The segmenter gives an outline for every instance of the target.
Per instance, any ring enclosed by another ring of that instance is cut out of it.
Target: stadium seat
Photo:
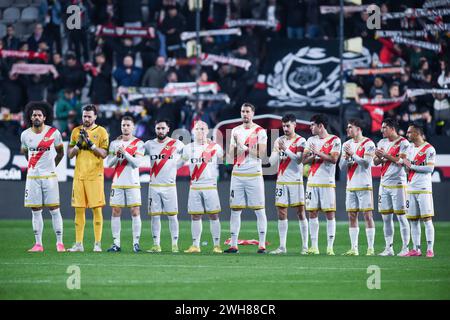
[[[10,7],[13,1],[14,0],[0,0],[0,8],[6,8]]]
[[[0,38],[3,38],[6,34],[6,29],[7,29],[5,25],[0,23]]]
[[[12,7],[8,7],[10,8],[5,9],[3,13],[2,22],[7,23],[12,23],[16,21],[20,18],[20,11],[18,8]]]
[[[19,8],[23,8],[29,6],[32,1],[33,0],[15,0],[14,2],[14,6]]]
[[[20,20],[26,22],[33,22],[38,20],[39,18],[39,10],[35,7],[27,7],[23,9],[22,14]]]

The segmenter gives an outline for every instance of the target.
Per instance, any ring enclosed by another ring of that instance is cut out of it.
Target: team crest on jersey
[[[326,143],[324,146],[324,148],[328,148],[329,147],[329,143]]]
[[[424,152],[420,152],[419,151],[418,156],[423,156],[424,154]]]

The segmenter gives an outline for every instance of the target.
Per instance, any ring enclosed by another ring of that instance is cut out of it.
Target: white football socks
[[[142,224],[140,215],[136,215],[138,216],[132,216],[132,228],[133,244],[139,244],[141,232]]]
[[[333,248],[334,240],[335,240],[336,226],[336,221],[333,217],[332,221],[327,219],[327,247],[329,248]]]
[[[299,224],[301,237],[302,241],[302,248],[304,249],[308,249],[309,234],[309,230],[308,219],[306,218],[303,220],[299,220]]]
[[[177,215],[171,215],[173,216],[168,216],[169,223],[169,227],[172,241],[172,246],[177,245],[178,245],[179,231],[179,225],[177,217]]]
[[[287,219],[285,220],[278,220],[278,227],[280,243],[279,247],[282,248],[286,249],[286,243],[288,227],[288,221]]]
[[[311,247],[314,248],[318,248],[318,240],[319,226],[319,222],[318,217],[314,218],[310,218],[309,221],[310,232],[311,242]]]
[[[402,250],[405,249],[407,249],[410,241],[410,227],[407,219],[405,215],[397,215],[397,218],[400,224],[400,230],[403,246],[402,245]]]
[[[359,231],[359,227],[351,227],[349,228],[349,232],[351,243],[351,248],[355,250],[359,249],[358,248],[358,243]]]
[[[373,228],[366,228],[366,235],[368,247],[368,249],[372,249],[373,251],[374,247],[375,231],[377,229]]]
[[[200,247],[200,241],[202,230],[202,221],[201,219],[199,220],[191,220],[191,231],[193,243],[193,246]]]
[[[393,214],[382,214],[383,224],[383,228],[386,246],[386,248],[392,248],[393,246],[394,231]]]
[[[230,221],[230,225],[231,243],[230,242],[231,247],[237,247],[238,243],[238,238],[240,230],[241,222],[241,210],[237,211],[232,210],[231,213]]]
[[[411,236],[413,244],[413,249],[416,250],[420,250],[421,238],[421,229],[420,222],[417,218],[417,220],[412,220],[410,221],[411,229]]]
[[[57,241],[57,244],[62,244],[63,242],[63,222],[60,210],[58,207],[57,209],[51,210],[50,211],[52,219],[52,223],[53,229],[55,233]]]
[[[120,242],[121,224],[121,219],[119,215],[119,217],[111,216],[111,227],[112,231],[113,241],[116,246],[120,247]]]
[[[264,248],[266,247],[266,243],[267,223],[267,219],[265,211],[265,209],[257,209],[259,210],[255,210],[255,212],[257,219],[257,227],[259,238],[259,247]]]
[[[427,243],[427,250],[429,250],[433,251],[435,235],[435,231],[434,226],[432,220],[427,220],[429,221],[424,221],[425,228],[425,232]]]
[[[216,246],[220,245],[221,226],[219,218],[215,220],[210,220],[210,230],[213,240],[214,246]]]
[[[32,211],[32,223],[33,229],[35,236],[35,243],[41,245],[42,245],[42,234],[44,225],[42,215],[42,210],[38,210],[36,211]]]
[[[160,246],[160,241],[161,225],[161,221],[160,216],[151,216],[151,226],[152,232],[153,242],[155,246]]]

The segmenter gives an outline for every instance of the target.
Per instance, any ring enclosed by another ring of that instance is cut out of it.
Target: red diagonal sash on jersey
[[[362,147],[371,140],[367,138],[365,141],[363,141],[355,152],[357,156],[363,158],[364,156],[365,150],[366,149]],[[355,161],[348,169],[347,175],[349,180],[351,180],[358,166],[358,165]]]
[[[333,146],[332,142],[337,138],[337,136],[333,136],[333,137],[323,144],[322,149],[321,147],[320,152],[322,152],[328,155],[331,151]],[[319,159],[319,160],[314,159],[312,165],[311,163],[310,173],[313,177],[319,168],[322,163],[324,162],[323,159]]]
[[[284,173],[284,172],[289,165],[291,161],[291,158],[288,156],[286,156],[286,158],[280,161],[280,162],[278,170],[278,175],[283,175]],[[301,137],[299,137],[290,145],[289,150],[292,151],[295,155],[298,151],[299,147],[296,146],[297,142],[299,141]]]
[[[400,149],[400,145],[403,140],[405,140],[404,138],[400,138],[388,151],[388,155],[390,155],[394,157],[397,155]],[[387,161],[382,164],[381,172],[381,176],[384,176],[392,162],[391,161]]]
[[[155,161],[154,165],[151,168],[150,177],[152,174],[156,177],[169,159],[172,155],[176,148],[174,145],[177,141],[174,139],[166,144],[166,145],[159,154],[164,157],[158,162]]]
[[[199,166],[195,166],[191,177],[191,181],[198,180],[205,169],[210,159],[213,157],[217,150],[215,148],[214,150],[215,144],[216,143],[212,142],[211,142],[202,153],[201,158],[203,159],[201,165]]]
[[[49,139],[56,130],[56,128],[51,127],[47,132],[43,138],[40,142],[37,147],[38,152],[29,159],[28,168],[33,168],[35,167],[37,163],[43,155],[46,150],[51,146],[54,141],[54,139]]]
[[[248,150],[241,154],[237,156],[234,164],[240,166],[249,154],[250,149],[254,147],[257,143],[258,141],[258,137],[257,135],[262,128],[261,127],[257,127],[247,138],[243,145],[248,145]]]
[[[416,154],[416,155],[413,161],[415,165],[421,165],[426,159],[426,150],[432,146],[428,143]],[[408,174],[408,181],[409,183],[412,179],[415,173],[415,171],[414,170],[410,170]]]
[[[136,153],[137,149],[137,143],[141,140],[137,138],[129,144],[125,150],[127,152],[131,155],[133,156]],[[117,177],[119,177],[125,168],[128,163],[129,162],[125,159],[122,160],[122,161],[117,164],[115,168],[115,172],[114,172]]]

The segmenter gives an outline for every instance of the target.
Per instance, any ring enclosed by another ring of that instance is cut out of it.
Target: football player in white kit
[[[238,238],[240,229],[242,209],[248,208],[253,209],[257,217],[257,228],[259,236],[259,247],[256,253],[266,253],[265,244],[267,228],[267,219],[265,211],[265,201],[264,184],[262,168],[262,158],[266,155],[267,141],[267,133],[262,127],[253,122],[253,118],[255,114],[255,107],[249,103],[244,103],[241,107],[241,116],[243,123],[231,130],[231,140],[228,155],[228,162],[234,162],[231,180],[230,193],[230,202],[231,214],[230,223],[231,243],[229,248],[223,251],[226,253],[238,253]]]
[[[309,220],[311,243],[311,247],[308,251],[309,254],[319,254],[318,243],[319,223],[318,216],[318,212],[321,211],[325,213],[327,218],[327,255],[334,255],[333,245],[335,240],[336,226],[335,216],[336,208],[335,179],[335,171],[341,149],[341,142],[340,138],[327,132],[328,118],[324,115],[320,114],[312,115],[310,128],[313,136],[309,138],[306,143],[304,159],[302,164],[311,164],[309,172],[305,198],[306,198],[306,209],[309,213]]]
[[[138,138],[133,136],[134,126],[134,121],[132,117],[128,116],[123,116],[121,120],[121,129],[122,135],[112,142],[109,147],[109,155],[107,159],[107,165],[114,168],[114,173],[110,197],[110,205],[112,208],[111,225],[113,240],[113,245],[106,251],[111,252],[121,252],[120,238],[121,228],[121,218],[122,208],[130,208],[132,220],[133,251],[136,253],[141,251],[139,243],[141,232],[141,219],[140,215],[141,197],[139,170],[140,163],[144,155],[144,142]]]
[[[218,214],[221,210],[220,201],[217,188],[218,170],[217,168],[219,160],[223,159],[223,150],[221,146],[207,138],[209,130],[207,124],[202,121],[196,121],[193,128],[194,142],[183,147],[182,160],[188,164],[191,178],[191,182],[188,199],[188,212],[191,216],[191,231],[193,242],[191,246],[183,252],[188,253],[201,253],[200,242],[202,231],[202,215],[208,215],[210,222],[210,229],[214,244],[213,253],[223,253],[220,244],[220,238],[221,228]]]
[[[43,207],[48,207],[52,217],[52,223],[54,231],[56,235],[56,248],[58,252],[64,252],[65,248],[63,244],[63,223],[60,208],[59,190],[57,176],[55,171],[57,166],[63,157],[64,151],[61,134],[57,129],[45,124],[51,123],[52,117],[52,107],[46,102],[29,102],[25,108],[26,121],[30,127],[21,133],[21,151],[27,159],[28,163],[27,176],[26,181],[24,206],[32,209],[32,223],[35,236],[35,244],[28,252],[40,252],[45,251],[42,242],[42,235],[44,224],[42,216]],[[52,150],[56,151],[56,155],[54,158]]]
[[[156,138],[145,142],[145,154],[149,155],[150,159],[150,176],[148,200],[148,212],[151,217],[151,224],[153,239],[153,244],[152,248],[146,251],[152,253],[161,252],[160,240],[161,224],[160,217],[165,214],[168,218],[172,242],[172,252],[176,253],[179,252],[178,246],[179,226],[177,217],[178,211],[178,205],[176,183],[177,167],[184,145],[180,140],[168,137],[170,129],[170,125],[168,120],[164,119],[162,120],[157,120],[155,126]]]
[[[371,169],[376,147],[373,141],[362,134],[363,123],[357,119],[349,119],[347,127],[347,135],[351,139],[343,143],[340,164],[341,170],[346,168],[347,172],[346,203],[346,209],[348,213],[349,221],[349,234],[351,242],[351,248],[343,255],[354,256],[359,256],[358,244],[359,228],[358,213],[363,213],[365,222],[368,247],[366,256],[374,256],[374,248],[375,226],[373,218],[374,205],[373,200],[372,173]]]
[[[269,160],[272,166],[277,164],[278,168],[276,187],[275,202],[278,214],[278,228],[280,241],[280,245],[277,249],[270,252],[272,254],[282,254],[287,252],[286,247],[288,224],[287,216],[289,207],[296,208],[302,241],[302,247],[301,254],[307,254],[308,248],[308,221],[305,214],[304,203],[303,169],[302,158],[303,153],[306,143],[306,139],[295,133],[296,123],[296,118],[294,114],[287,114],[281,119],[284,136],[277,138]]]
[[[430,258],[434,257],[434,249],[433,251],[435,232],[432,220],[434,213],[431,176],[434,169],[436,154],[436,150],[430,143],[426,142],[422,127],[412,124],[407,131],[407,138],[412,144],[407,159],[404,159],[404,165],[408,172],[407,180],[408,180],[407,190],[408,196],[406,204],[407,212],[407,217],[411,225],[411,235],[414,247],[406,256],[421,256],[421,231],[420,220],[422,220],[425,226],[425,231],[427,243],[427,248],[426,257]]]
[[[408,247],[410,239],[410,229],[408,221],[405,215],[406,211],[406,174],[403,166],[403,162],[407,155],[410,145],[408,141],[397,133],[398,124],[395,119],[387,118],[383,120],[381,131],[384,137],[378,143],[375,153],[374,164],[377,165],[381,164],[381,178],[379,190],[378,205],[378,210],[382,215],[384,227],[383,229],[384,233],[386,246],[384,251],[378,255],[383,256],[394,256],[393,244],[394,232],[393,214],[395,213],[400,224],[400,229],[403,246],[401,252],[397,255],[404,256],[409,252]]]

